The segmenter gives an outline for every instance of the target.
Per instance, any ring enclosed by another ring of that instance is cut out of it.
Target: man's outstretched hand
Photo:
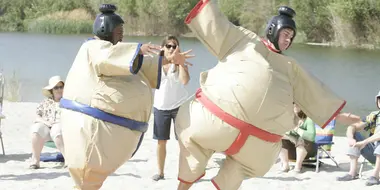
[[[161,46],[148,43],[149,44],[144,44],[140,47],[139,54],[144,55],[149,55],[154,54],[158,55],[160,52],[162,48],[161,47]]]

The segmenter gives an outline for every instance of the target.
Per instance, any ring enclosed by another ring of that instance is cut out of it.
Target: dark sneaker
[[[367,186],[377,185],[380,184],[380,183],[379,179],[373,176],[369,177],[369,178],[366,183],[366,187]]]
[[[290,168],[283,168],[278,171],[279,174],[284,173],[288,173],[290,170]]]
[[[157,174],[155,175],[151,178],[155,181],[164,180],[164,178],[165,180],[164,175],[161,175]]]
[[[337,181],[351,181],[357,179],[358,179],[358,178],[357,174],[356,176],[349,175],[351,174],[346,174],[346,175],[339,177],[336,178]]]
[[[298,169],[295,169],[291,170],[291,173],[295,174],[299,174],[302,173],[302,170]]]

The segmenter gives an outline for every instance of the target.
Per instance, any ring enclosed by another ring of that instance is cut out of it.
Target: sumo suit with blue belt
[[[63,97],[60,103],[62,110],[63,139],[65,144],[65,159],[71,176],[75,182],[77,189],[90,190],[99,189],[106,178],[132,157],[137,150],[146,131],[151,113],[153,99],[152,88],[159,88],[161,73],[162,56],[144,56],[139,54],[141,44],[120,42],[114,44],[107,40],[91,39],[82,44],[67,76]],[[97,37],[104,38],[109,37],[116,26],[123,23],[121,17],[110,10],[106,10],[97,16],[94,25],[94,32]]]

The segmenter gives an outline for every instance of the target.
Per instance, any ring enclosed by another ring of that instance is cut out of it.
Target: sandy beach
[[[31,144],[29,128],[33,122],[35,117],[35,113],[36,103],[22,103],[4,102],[4,107],[3,112],[7,119],[2,120],[1,129],[3,133],[3,139],[5,146],[6,156],[0,155],[0,189],[3,190],[13,189],[22,190],[52,189],[57,190],[68,190],[73,188],[73,182],[68,173],[67,169],[62,168],[62,164],[53,162],[41,162],[41,169],[37,170],[28,169],[31,152]],[[346,190],[371,189],[379,189],[380,185],[369,187],[365,187],[365,180],[370,176],[371,172],[372,166],[366,164],[363,174],[363,178],[349,182],[337,182],[334,178],[347,172],[349,167],[348,158],[344,153],[347,145],[346,139],[342,137],[335,137],[332,153],[340,165],[340,168],[335,167],[331,161],[327,159],[322,160],[324,163],[319,173],[315,173],[313,169],[305,168],[304,172],[300,174],[279,174],[278,171],[280,167],[279,163],[275,164],[267,174],[263,177],[253,179],[245,180],[240,190],[258,190],[267,189],[296,190],[306,189],[313,190],[322,189],[324,190],[342,188]],[[165,180],[156,182],[151,180],[151,176],[155,174],[157,170],[156,163],[156,141],[152,139],[152,125],[151,125],[139,150],[135,156],[121,167],[111,176],[106,180],[102,188],[106,190],[159,190],[176,189],[177,184],[178,158],[179,151],[177,141],[173,139],[168,142]],[[211,190],[215,189],[209,180],[216,175],[219,167],[223,162],[224,154],[215,154],[209,162],[205,177],[195,184],[192,189],[197,190]],[[57,151],[51,148],[45,147],[42,154],[51,154]]]

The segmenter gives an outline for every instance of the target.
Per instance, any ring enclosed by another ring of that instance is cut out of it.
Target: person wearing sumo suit
[[[270,169],[278,157],[281,147],[281,138],[288,131],[293,130],[293,101],[315,122],[324,128],[331,120],[339,114],[346,102],[311,74],[298,65],[294,59],[284,55],[283,51],[289,48],[296,34],[296,25],[293,19],[295,11],[289,7],[283,6],[279,7],[279,15],[272,17],[266,29],[266,38],[261,38],[256,34],[242,27],[233,25],[219,9],[215,1],[207,0],[200,0],[186,18],[185,22],[191,30],[197,37],[218,60],[218,64],[213,68],[200,74],[200,87],[192,98],[180,107],[176,120],[176,129],[180,144],[179,172],[178,177],[179,181],[178,190],[187,190],[198,180],[205,175],[205,169],[210,158],[215,152],[222,152],[227,156],[218,173],[212,180],[213,185],[220,190],[237,190],[245,179],[262,176]]]
[[[153,103],[152,88],[159,88],[162,65],[171,63],[178,64],[184,64],[188,58],[193,56],[187,54],[192,50],[181,53],[175,51],[170,57],[156,56],[162,48],[158,45],[122,42],[124,21],[119,15],[115,14],[116,6],[109,4],[103,4],[100,8],[101,13],[96,18],[93,28],[95,37],[83,43],[67,76],[64,95],[60,102],[62,113],[63,138],[65,145],[65,160],[68,166],[70,174],[74,181],[77,189],[88,190],[100,189],[105,179],[135,154],[147,129]]]

